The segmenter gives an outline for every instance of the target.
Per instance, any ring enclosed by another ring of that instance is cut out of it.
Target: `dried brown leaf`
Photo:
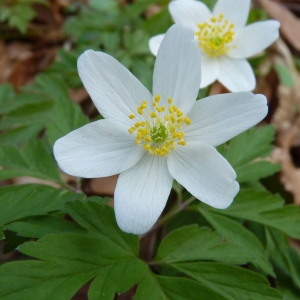
[[[279,21],[281,25],[280,29],[283,36],[296,50],[300,50],[300,19],[295,16],[291,11],[281,4],[274,1],[268,0],[259,0],[260,5],[266,10],[270,17],[275,19]]]

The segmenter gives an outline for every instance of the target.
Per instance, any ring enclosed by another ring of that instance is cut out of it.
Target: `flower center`
[[[182,114],[184,113],[174,105],[172,98],[168,98],[168,107],[163,106],[159,106],[160,95],[156,95],[152,104],[152,110],[147,109],[147,104],[146,99],[142,101],[141,105],[137,107],[137,113],[142,117],[143,121],[138,120],[128,129],[128,133],[137,135],[135,141],[137,145],[142,145],[147,152],[152,155],[165,156],[170,153],[170,151],[174,149],[176,145],[184,146],[187,142],[183,139],[184,135],[184,127],[191,124],[191,120]],[[128,116],[132,120],[139,119],[134,113]]]
[[[198,24],[199,31],[195,33],[198,39],[198,46],[202,49],[204,53],[212,57],[219,56],[223,55],[227,53],[229,49],[229,44],[233,41],[235,32],[233,30],[234,24],[229,22],[229,20],[225,20],[223,14],[220,14],[217,18],[212,16],[209,22],[205,22],[201,24]]]

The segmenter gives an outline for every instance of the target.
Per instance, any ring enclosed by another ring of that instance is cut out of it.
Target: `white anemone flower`
[[[208,97],[196,102],[200,81],[200,53],[190,30],[174,24],[168,31],[161,45],[156,59],[153,78],[153,95],[148,91],[137,78],[132,75],[127,69],[111,56],[104,53],[87,50],[78,58],[78,69],[81,80],[98,110],[104,118],[88,124],[57,140],[54,146],[54,155],[61,169],[65,172],[74,176],[88,178],[103,177],[119,174],[114,194],[114,205],[117,223],[123,231],[136,234],[143,234],[152,227],[163,211],[172,187],[173,178],[182,185],[194,196],[210,206],[221,209],[228,207],[239,190],[239,185],[236,181],[236,173],[224,157],[219,154],[214,147],[223,143],[262,120],[267,114],[266,98],[262,95],[254,95],[250,92],[226,94]]]
[[[211,12],[205,4],[195,0],[174,0],[169,3],[169,11],[175,23],[193,30],[200,51],[202,55],[201,74],[202,75],[200,88],[204,88],[217,80],[230,91],[234,92],[243,91],[250,91],[255,88],[256,80],[250,63],[245,59],[259,53],[274,42],[278,38],[280,23],[274,20],[256,22],[246,26],[246,23],[250,9],[251,0],[218,0]],[[156,55],[164,34],[160,34],[151,38],[149,42],[149,47],[152,53]]]

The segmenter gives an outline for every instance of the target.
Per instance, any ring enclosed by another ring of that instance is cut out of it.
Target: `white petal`
[[[198,31],[197,24],[205,22],[209,20],[212,14],[211,13],[207,6],[202,3],[198,1],[192,0],[174,0],[169,3],[169,11],[172,16],[175,23],[191,29],[194,31]]]
[[[115,203],[115,212],[118,225],[124,231],[129,233],[140,234],[144,233],[150,229],[155,223],[164,209],[166,203],[171,190],[173,178],[171,176],[167,168],[166,159],[163,157],[159,157],[145,153],[144,157],[140,160],[138,164],[126,171],[120,174],[117,184],[114,197]]]
[[[208,55],[203,54],[201,58],[201,83],[200,88],[202,88],[206,87],[212,83],[217,80],[219,72],[219,66],[218,59],[209,57]]]
[[[239,93],[232,93],[215,95],[196,101],[195,105],[188,116],[192,121],[191,125],[186,128],[185,138],[187,142],[197,140],[215,146],[222,144],[235,136],[260,122],[268,113],[267,101],[264,95],[255,95],[249,92],[241,92]]]
[[[142,85],[140,81],[121,64],[111,56],[104,53],[91,50],[87,50],[78,58],[78,71],[81,79],[85,87],[92,99],[96,107],[105,118],[120,119],[128,120],[128,115],[136,111],[137,106],[141,104],[142,100],[152,101],[152,96],[148,90]]]
[[[234,59],[226,56],[218,57],[219,61],[219,70],[218,79],[229,91],[234,92],[247,91],[251,91],[255,88],[256,80],[254,73],[250,64],[246,59]]]
[[[150,37],[149,44],[149,48],[152,54],[154,54],[156,56],[158,52],[158,50],[165,35],[166,34],[160,34],[155,36],[154,35],[151,39]]]
[[[54,155],[60,168],[65,172],[71,175],[86,178],[105,177],[117,174],[133,166],[142,156],[144,152],[143,148],[136,145],[133,137],[128,133],[127,129],[123,124],[110,120],[100,120],[95,122],[91,123],[71,132],[65,136],[56,141],[54,145]]]
[[[239,190],[239,184],[235,181],[236,175],[229,163],[218,153],[214,147],[198,142],[191,142],[182,147],[177,147],[172,153],[168,155],[168,165],[171,175],[195,197],[205,203],[213,207],[223,209],[228,207],[232,203],[233,199]]]
[[[215,16],[219,16],[220,14],[224,14],[224,18],[229,20],[232,23],[234,23],[235,27],[233,28],[238,29],[244,26],[245,26],[246,22],[247,22],[248,16],[250,10],[251,0],[218,0],[213,10],[213,15]]]
[[[233,43],[235,47],[231,48],[229,52],[228,51],[228,56],[235,58],[243,58],[251,56],[256,54],[263,50],[272,44],[279,36],[279,32],[280,22],[273,20],[257,22],[247,26],[238,32]]]
[[[153,95],[160,94],[161,96],[161,104],[167,104],[167,99],[171,96],[173,99],[173,104],[177,105],[185,114],[189,111],[196,99],[200,84],[200,53],[198,47],[195,42],[193,32],[190,30],[178,25],[173,25],[166,34],[159,49],[154,69],[153,82]]]

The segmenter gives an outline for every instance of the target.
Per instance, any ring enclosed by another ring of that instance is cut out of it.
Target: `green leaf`
[[[24,221],[20,221],[9,224],[5,226],[5,229],[16,232],[17,234],[25,237],[29,237],[40,238],[48,234],[58,233],[65,232],[81,232],[83,231],[79,226],[74,223],[66,221],[60,217],[47,215],[48,216],[39,216],[26,218]]]
[[[173,264],[177,262],[203,260],[212,260],[235,264],[243,264],[249,262],[253,256],[247,254],[242,247],[232,243],[224,242],[219,234],[207,228],[200,228],[196,225],[191,225],[189,226],[183,227],[173,231],[163,240],[159,247],[155,260],[158,263],[169,264]]]
[[[89,295],[90,299],[114,299],[114,292],[123,292],[138,282],[147,268],[146,264],[137,258],[139,250],[138,237],[127,234],[119,230],[115,221],[113,211],[110,207],[95,202],[95,198],[87,202],[80,201],[67,203],[67,210],[75,222],[83,226],[87,231],[82,233],[68,232],[46,235],[36,242],[27,242],[19,247],[18,251],[43,261],[23,261],[5,264],[0,268],[0,277],[4,279],[0,281],[0,299],[8,300],[30,299],[34,296],[42,300],[49,299],[69,300],[83,284],[95,278],[95,283],[91,284]]]
[[[91,284],[88,292],[88,296],[89,300],[108,299],[114,299],[115,293],[121,294],[127,290],[136,283],[141,276],[146,270],[146,265],[142,261],[135,259],[137,260],[122,261],[118,262],[114,265],[102,268],[98,270],[98,274]]]
[[[112,209],[108,206],[103,204],[100,206],[99,200],[95,198],[90,198],[88,204],[79,201],[75,202],[70,202],[66,203],[66,210],[77,222],[91,234],[93,233],[97,235],[100,233],[104,236],[106,236],[110,239],[123,250],[127,249],[128,252],[133,252],[137,257],[138,255],[139,242],[136,236],[128,234],[122,233],[116,223],[114,213]],[[128,249],[127,248],[129,244],[132,248]],[[108,233],[107,228],[110,228],[109,232]]]
[[[226,154],[226,158],[227,158],[233,167],[240,166],[254,160],[259,157],[263,157],[268,155],[272,151],[273,147],[271,143],[274,139],[274,135],[275,131],[273,126],[268,126],[251,128],[250,130],[244,132],[231,140]]]
[[[53,144],[59,138],[65,135],[73,130],[78,128],[88,123],[88,119],[83,113],[80,107],[76,104],[72,102],[67,98],[58,98],[55,103],[53,109],[53,113],[49,123],[47,125],[47,136],[51,144]]]
[[[228,145],[219,146],[219,149],[222,154],[230,163],[237,173],[237,180],[240,182],[252,181],[272,175],[280,169],[280,166],[272,163],[266,160],[265,157],[270,154],[273,148],[272,142],[274,138],[274,128],[271,126],[266,126],[264,127],[255,127],[239,135],[230,141]]]
[[[22,261],[7,263],[0,267],[0,274],[1,278],[0,285],[1,289],[0,294],[1,299],[6,300],[27,300],[35,298],[42,300],[70,300],[79,287],[90,280],[95,274],[95,272],[80,272],[80,270],[73,270],[72,276],[70,276],[70,267],[60,263],[30,260],[28,261]]]
[[[114,13],[119,10],[118,9],[117,1],[105,0],[98,1],[96,0],[90,0],[90,5],[91,7],[100,11],[104,11],[108,13]]]
[[[200,209],[201,214],[211,223],[215,230],[223,236],[225,240],[231,242],[240,246],[251,258],[250,262],[251,262],[257,267],[264,271],[267,274],[269,274],[275,277],[275,275],[271,264],[267,259],[267,255],[265,250],[262,245],[254,234],[239,223],[227,217],[211,212]]]
[[[253,181],[270,176],[275,173],[279,171],[281,167],[279,164],[274,164],[267,161],[256,161],[258,162],[253,162],[240,166],[236,167],[235,170],[237,174],[237,181],[241,183],[244,182],[249,181]]]
[[[226,298],[220,295],[211,289],[201,283],[187,278],[177,277],[158,276],[147,272],[139,283],[136,294],[135,299],[138,300],[176,300],[194,300],[205,299],[226,300]]]
[[[10,111],[15,108],[15,103],[14,99],[15,95],[12,85],[8,84],[5,84],[0,86],[0,114],[8,113]]]
[[[51,75],[42,73],[37,76],[34,83],[33,84],[26,87],[26,90],[32,93],[38,93],[47,97],[55,101],[57,99],[69,99],[69,94],[68,89],[66,85],[62,79],[54,75]]]
[[[9,145],[4,145],[0,146],[0,164],[2,167],[0,170],[0,179],[4,179],[17,177],[22,176],[30,176],[63,184],[56,163],[43,142],[39,140],[30,140],[27,144],[23,149],[20,149],[15,146]]]
[[[27,29],[28,24],[33,18],[35,14],[34,10],[29,6],[25,4],[19,3],[15,4],[10,7],[1,7],[0,16],[0,20],[3,21],[8,21],[8,24],[12,27],[16,27],[21,33],[25,33]]]
[[[295,291],[300,291],[300,272],[299,268],[300,262],[300,255],[298,251],[290,246],[287,241],[286,237],[281,233],[280,233],[275,230],[266,230],[267,244],[267,249],[273,264],[274,264],[276,275],[276,281],[285,292],[289,289],[292,293]]]
[[[7,129],[17,127],[21,125],[37,124],[41,126],[42,122],[50,116],[50,112],[52,108],[52,102],[48,101],[41,101],[38,103],[24,103],[22,100],[22,107],[19,101],[18,107],[5,116],[1,118],[0,129]]]
[[[232,266],[218,263],[206,262],[195,262],[193,263],[182,263],[174,264],[174,267],[178,270],[193,278],[201,283],[209,289],[213,291],[218,295],[214,298],[208,298],[211,299],[225,299],[230,300],[234,299],[245,300],[251,299],[260,300],[268,300],[283,299],[275,289],[271,288],[268,281],[262,276],[256,273],[240,267]]]
[[[64,211],[64,204],[68,201],[73,201],[77,199],[84,199],[86,195],[80,194],[75,194],[66,190],[58,189],[48,186],[33,184],[27,184],[29,185],[7,186],[0,189],[0,225],[8,224],[30,216],[44,215],[51,212],[60,211]]]
[[[295,81],[292,73],[286,65],[279,63],[278,63],[274,65],[275,71],[276,71],[280,81],[282,85],[289,87],[293,87],[295,85]]]
[[[25,93],[20,93],[11,99],[11,103],[7,107],[7,111],[0,119],[0,129],[4,130],[4,134],[0,136],[0,142],[3,143],[16,144],[27,141],[37,136],[37,135],[43,128],[47,120],[51,115],[53,101],[44,95]],[[3,113],[5,113],[4,109]]]
[[[279,195],[273,195],[266,191],[260,191],[248,189],[242,189],[234,200],[232,205],[224,210],[216,210],[201,203],[200,206],[208,210],[240,219],[250,220],[276,229],[292,237],[299,239],[300,237],[300,208],[294,205],[284,205],[284,201]]]

